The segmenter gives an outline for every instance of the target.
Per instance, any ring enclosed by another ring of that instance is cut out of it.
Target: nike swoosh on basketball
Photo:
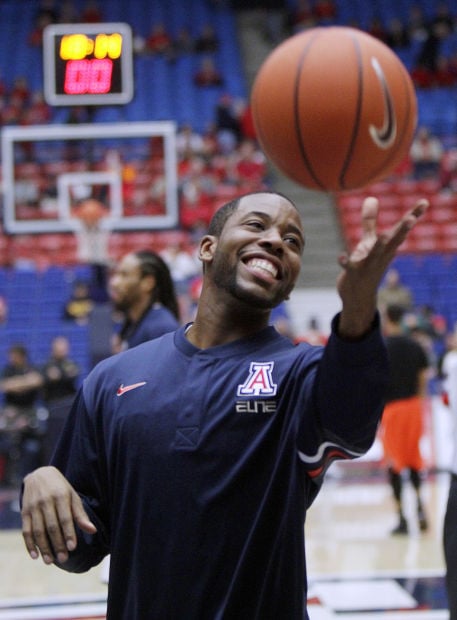
[[[396,139],[397,131],[397,123],[391,94],[383,71],[377,59],[373,57],[371,63],[374,70],[380,83],[384,101],[384,120],[382,126],[379,128],[372,124],[369,127],[370,136],[378,147],[384,150],[390,148]]]
[[[146,384],[146,381],[144,381],[124,386],[122,383],[119,387],[117,391],[117,396],[120,396],[127,392],[142,386]]]

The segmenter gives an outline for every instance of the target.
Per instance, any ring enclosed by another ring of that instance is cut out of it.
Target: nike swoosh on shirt
[[[377,127],[371,123],[369,127],[369,132],[372,139],[378,147],[384,150],[390,148],[396,139],[397,131],[397,124],[393,102],[386,78],[380,64],[377,59],[373,57],[370,61],[375,72],[380,84],[383,96],[384,106],[384,120],[381,127]]]
[[[144,381],[124,386],[122,383],[119,387],[117,391],[117,396],[120,396],[127,392],[142,386],[146,384],[146,381]]]

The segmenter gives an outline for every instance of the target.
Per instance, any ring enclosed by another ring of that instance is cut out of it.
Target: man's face
[[[109,283],[109,294],[114,307],[118,310],[123,311],[127,311],[141,300],[145,294],[143,283],[144,279],[141,274],[139,259],[134,254],[128,254],[119,263],[110,278]]]
[[[62,337],[58,337],[53,341],[52,346],[52,354],[54,358],[59,359],[64,359],[68,356],[69,352],[69,342],[66,338]]]
[[[15,349],[11,349],[8,354],[9,360],[10,365],[11,365],[17,368],[22,368],[26,366],[27,362],[27,358],[22,352]]]
[[[304,245],[304,237],[302,225],[298,212],[288,200],[278,195],[265,193],[252,195],[242,199],[237,209],[228,219],[217,242],[212,261],[208,268],[214,283],[237,299],[254,306],[267,309],[274,307],[287,298],[293,289],[299,273]]]

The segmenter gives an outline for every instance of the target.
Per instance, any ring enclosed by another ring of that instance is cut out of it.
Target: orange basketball
[[[314,28],[290,37],[273,50],[263,63],[255,79],[251,95],[252,114],[259,142],[266,156],[287,176],[296,182],[309,188],[328,191],[356,189],[386,177],[406,156],[410,148],[417,122],[417,103],[414,86],[407,70],[392,50],[379,40],[355,28],[334,26]]]

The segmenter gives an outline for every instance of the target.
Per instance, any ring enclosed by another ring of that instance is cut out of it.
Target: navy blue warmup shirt
[[[148,309],[137,323],[125,322],[120,333],[122,339],[126,344],[126,348],[132,348],[146,341],[151,340],[169,332],[176,330],[179,326],[179,322],[172,312],[166,307],[156,303]]]
[[[70,571],[86,571],[111,552],[107,618],[127,620],[295,620],[307,618],[304,524],[306,510],[316,496],[326,467],[335,458],[355,458],[370,449],[382,412],[388,367],[384,343],[377,324],[361,342],[342,341],[335,333],[335,322],[326,348],[292,343],[269,326],[250,338],[201,351],[186,339],[184,327],[103,361],[90,373],[78,394],[53,461],[80,494],[87,511],[99,530],[94,537],[79,533],[79,545],[62,567]]]

